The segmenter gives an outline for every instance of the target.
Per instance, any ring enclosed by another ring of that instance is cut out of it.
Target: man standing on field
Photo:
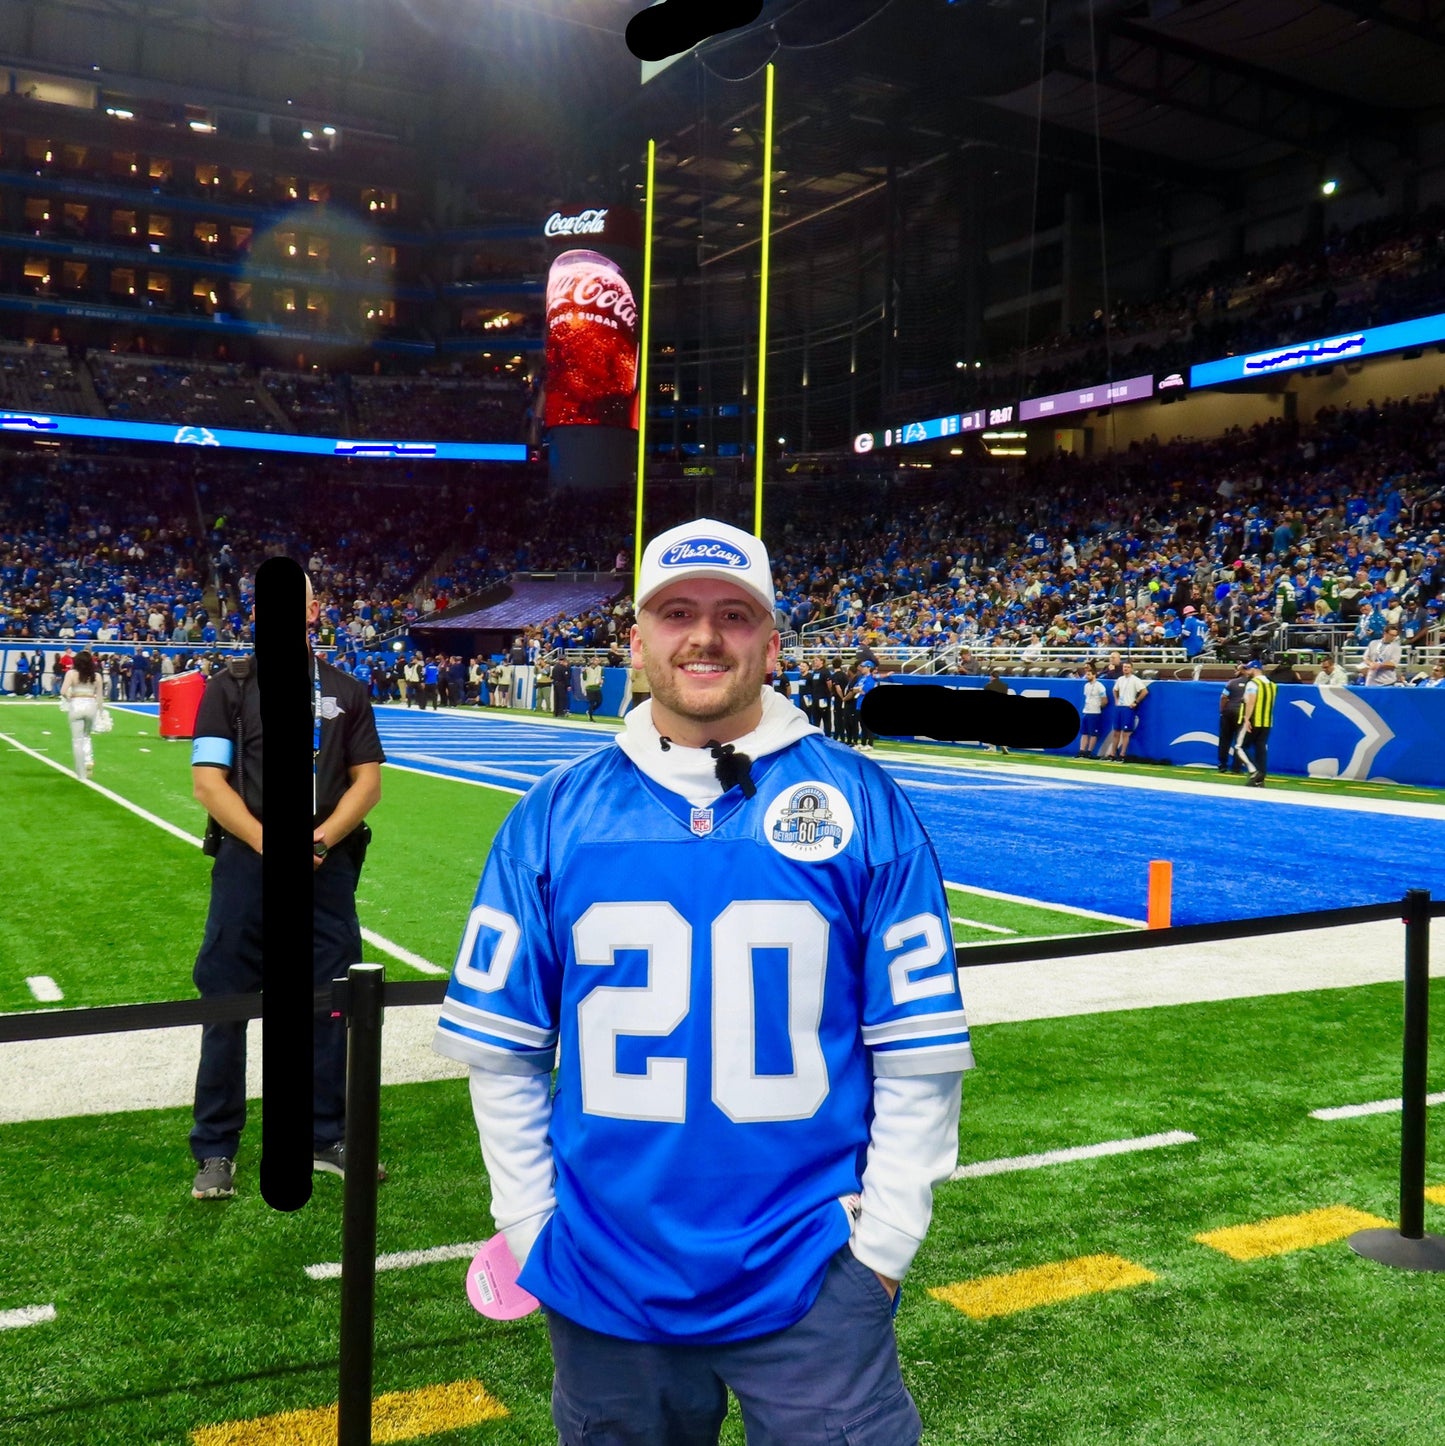
[[[779,660],[770,559],[758,537],[706,518],[657,536],[643,554],[631,651],[651,682],[651,700],[630,711],[615,742],[553,772],[519,801],[493,844],[461,942],[434,1047],[470,1065],[471,1094],[497,1222],[522,1267],[520,1284],[543,1302],[556,1363],[552,1410],[562,1446],[716,1446],[732,1388],[753,1446],[915,1445],[922,1423],[900,1373],[892,1321],[900,1286],[931,1220],[932,1191],[956,1163],[961,1076],[973,1064],[942,880],[931,845],[900,788],[871,760],[831,740],[764,682]]]

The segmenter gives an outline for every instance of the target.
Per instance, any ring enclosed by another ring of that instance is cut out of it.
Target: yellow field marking
[[[376,1444],[401,1442],[506,1417],[510,1413],[476,1379],[380,1395],[373,1401],[371,1441]],[[196,1428],[191,1434],[191,1446],[334,1446],[337,1436],[338,1407],[333,1405]]]
[[[1425,1199],[1433,1204],[1445,1205],[1445,1185],[1439,1186],[1427,1187],[1424,1192]]]
[[[1157,1276],[1144,1268],[1114,1255],[1094,1255],[1002,1275],[988,1276],[930,1289],[930,1294],[975,1319],[1004,1315],[1085,1295],[1121,1289],[1154,1281]]]
[[[1239,1261],[1283,1254],[1333,1242],[1362,1229],[1389,1226],[1391,1221],[1345,1206],[1335,1206],[1299,1214],[1272,1218],[1250,1224],[1222,1228],[1196,1235],[1194,1239]]]

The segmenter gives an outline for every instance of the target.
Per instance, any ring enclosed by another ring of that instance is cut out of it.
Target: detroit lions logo
[[[794,786],[777,796],[767,809],[764,825],[765,834],[772,847],[786,857],[805,862],[819,862],[837,855],[846,847],[855,829],[855,820],[846,798],[837,788],[820,782],[809,781]]]
[[[1353,688],[1283,688],[1278,696],[1270,752],[1285,771],[1300,771],[1311,778],[1360,780],[1374,777],[1378,757],[1397,735],[1363,693]],[[1214,759],[1215,733],[1203,730],[1190,730],[1170,739],[1172,749],[1192,742],[1207,746],[1210,763]]]
[[[188,426],[179,427],[173,439],[173,443],[187,445],[220,446],[219,441],[211,430],[203,426]]]
[[[1307,772],[1310,777],[1358,779],[1369,778],[1376,756],[1396,735],[1364,698],[1345,688],[1323,688],[1318,690],[1318,701],[1358,728],[1360,736],[1353,740],[1353,750],[1342,766],[1338,758],[1314,758],[1307,763]],[[1314,713],[1306,701],[1295,704],[1310,717]]]

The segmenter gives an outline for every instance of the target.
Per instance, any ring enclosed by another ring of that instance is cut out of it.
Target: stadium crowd
[[[1277,421],[1212,440],[1138,445],[1118,455],[1086,459],[1064,454],[1013,472],[956,476],[936,470],[920,483],[880,486],[859,475],[775,488],[769,505],[782,537],[773,552],[779,608],[792,630],[831,621],[813,641],[838,651],[890,645],[950,650],[1000,645],[1092,651],[1168,646],[1194,659],[1237,639],[1245,649],[1271,646],[1281,624],[1324,633],[1332,649],[1373,640],[1396,623],[1407,647],[1440,626],[1445,606],[1445,398],[1445,390],[1431,396],[1324,412],[1308,427]],[[613,612],[552,621],[543,629],[546,646],[599,647],[625,635],[633,616],[624,604]],[[835,523],[841,507],[853,519],[843,540]]]
[[[995,642],[1095,650],[1174,644],[1194,658],[1233,638],[1262,639],[1281,624],[1352,630],[1364,641],[1398,621],[1408,643],[1438,624],[1445,605],[1445,395],[1322,413],[1308,428],[1282,422],[1231,432],[1213,441],[1142,445],[1113,456],[1085,459],[1063,454],[1025,468],[1022,476],[985,479],[931,501],[932,481],[918,500],[891,513],[870,511],[843,542],[807,549],[786,542],[775,551],[780,603],[795,629],[822,618],[839,620],[825,638],[839,646],[893,644],[942,648]],[[793,524],[793,536],[829,536],[825,519],[839,506],[835,487],[822,486],[815,499],[812,526]]]
[[[904,485],[885,476],[776,485],[771,505],[779,608],[791,629],[831,621],[815,641],[830,647],[1072,647],[1093,652],[1173,645],[1190,658],[1217,652],[1231,639],[1260,647],[1283,624],[1323,631],[1332,647],[1375,640],[1395,624],[1406,647],[1435,633],[1445,609],[1445,392],[1321,413],[1308,427],[1278,420],[1205,442],[1152,443],[1090,460],[1061,454],[1014,473],[933,474]],[[0,628],[12,636],[212,644],[245,638],[258,564],[279,552],[304,559],[323,602],[323,642],[359,653],[520,571],[577,570],[627,576],[630,510],[620,492],[581,499],[531,488],[502,514],[495,489],[476,479],[441,484],[423,508],[377,463],[323,476],[300,465],[155,463],[32,453],[6,462],[0,510]],[[624,600],[582,616],[548,619],[527,641],[541,651],[622,645],[633,618]],[[211,579],[219,582],[216,616],[201,616]],[[835,520],[842,505],[857,519],[840,540]],[[658,504],[685,515],[691,498],[680,494]]]

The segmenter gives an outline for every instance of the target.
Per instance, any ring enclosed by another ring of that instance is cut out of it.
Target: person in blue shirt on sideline
[[[546,1314],[555,1362],[553,1413],[562,1446],[716,1446],[730,1388],[739,1400],[749,1446],[815,1446],[851,1440],[915,1446],[922,1424],[900,1373],[892,1321],[900,1285],[930,1223],[933,1186],[949,1177],[957,1156],[961,1076],[973,1063],[941,874],[931,845],[901,789],[870,759],[830,739],[764,682],[779,660],[770,559],[758,537],[704,518],[655,537],[642,556],[631,650],[653,690],[610,745],[552,772],[519,801],[493,843],[466,926],[434,1041],[437,1051],[466,1063],[496,1221]]]

